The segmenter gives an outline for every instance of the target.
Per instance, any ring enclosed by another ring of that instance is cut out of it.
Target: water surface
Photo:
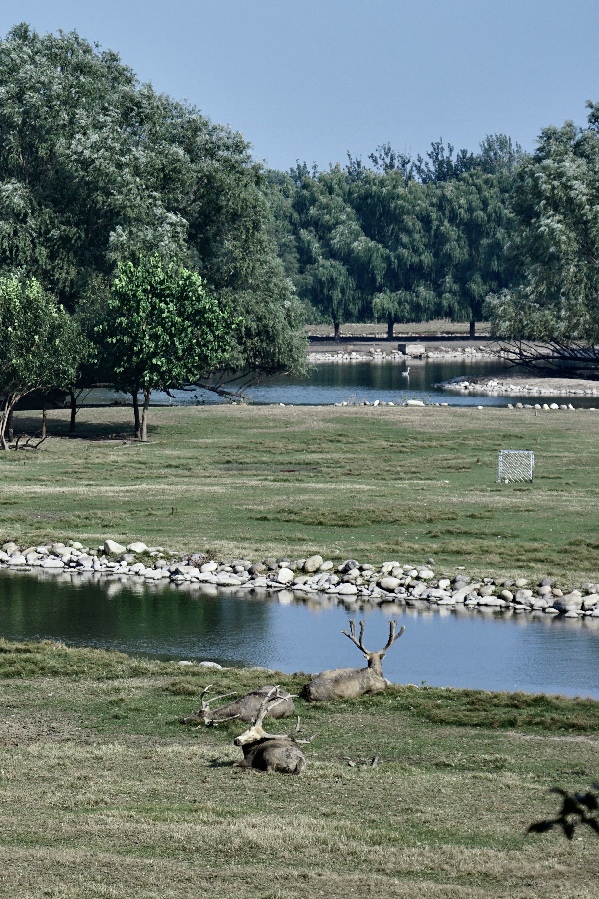
[[[290,591],[259,596],[250,593],[157,585],[76,576],[48,574],[40,576],[1,570],[0,575],[0,635],[12,640],[55,639],[71,645],[113,649],[153,658],[197,661],[210,660],[229,665],[259,665],[291,673],[295,671],[315,672],[329,667],[362,665],[360,653],[341,632],[360,611],[351,612],[328,597],[303,601],[294,599]],[[388,638],[388,617],[395,616],[407,631],[391,649],[384,662],[385,675],[394,682],[500,690],[518,690],[599,697],[599,619],[565,620],[527,614],[504,616],[500,613],[436,610],[423,603],[422,608],[395,609],[389,605],[366,610],[365,645],[372,650],[382,647]]]
[[[497,377],[506,379],[515,368],[500,359],[461,359],[410,361],[409,363],[360,361],[337,363],[320,363],[311,365],[307,374],[300,377],[281,376],[247,388],[246,401],[260,404],[323,405],[338,403],[359,403],[365,400],[372,402],[376,400],[401,404],[408,399],[418,399],[428,403],[443,403],[460,406],[482,405],[487,406],[503,406],[518,401],[535,403],[544,401],[543,393],[512,397],[504,395],[489,395],[472,391],[465,393],[441,390],[434,385],[455,378],[472,379]],[[158,405],[188,405],[221,403],[226,400],[209,391],[195,388],[190,390],[172,392],[172,396],[158,392],[152,394],[152,403]],[[128,403],[131,399],[126,395],[106,390],[89,391],[85,402],[89,404],[121,402]],[[571,397],[546,394],[547,400],[561,404],[571,402],[578,407],[599,406],[599,398],[579,396]],[[551,387],[551,380],[547,378],[547,388]]]

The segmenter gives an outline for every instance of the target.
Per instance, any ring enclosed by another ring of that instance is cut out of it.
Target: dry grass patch
[[[525,838],[526,827],[553,809],[548,787],[559,783],[573,790],[587,785],[596,775],[599,703],[544,698],[553,715],[541,715],[542,697],[425,688],[395,688],[387,694],[330,705],[297,703],[306,732],[318,734],[308,749],[308,769],[303,777],[267,776],[235,767],[240,751],[231,744],[240,724],[194,730],[178,724],[178,716],[191,710],[209,677],[219,691],[250,689],[264,682],[265,674],[254,670],[186,671],[183,677],[172,663],[147,662],[143,676],[119,654],[104,653],[105,677],[88,677],[101,663],[97,653],[46,644],[29,646],[41,673],[1,680],[4,702],[0,710],[0,858],[12,895],[68,897],[249,897],[449,897],[591,897],[596,887],[596,843],[589,834],[569,845],[557,833]],[[585,737],[571,735],[583,707],[588,720]],[[297,692],[303,678],[276,675],[281,685]],[[518,733],[511,729],[513,712],[521,716]],[[444,721],[434,721],[433,709],[442,709]],[[16,659],[24,656],[24,644],[14,648]]]

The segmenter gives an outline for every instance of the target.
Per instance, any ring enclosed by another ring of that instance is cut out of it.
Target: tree
[[[341,323],[348,321],[354,321],[360,317],[363,302],[354,278],[348,267],[343,247],[347,242],[346,233],[354,234],[358,226],[354,212],[347,200],[347,180],[344,173],[336,166],[326,173],[309,172],[306,166],[298,166],[292,173],[295,183],[295,194],[292,206],[291,219],[296,238],[297,270],[295,281],[299,294],[306,303],[316,308],[323,319],[333,322],[335,338],[339,337]]]
[[[386,319],[388,338],[392,338],[395,323],[427,320],[435,314],[435,297],[431,287],[433,259],[430,244],[431,220],[430,189],[411,179],[406,179],[402,167],[381,173],[367,171],[352,181],[349,196],[360,229],[345,235],[345,251],[348,262],[364,298],[369,297],[371,310],[375,317]]]
[[[3,408],[0,413],[0,448],[7,450],[6,428],[12,411],[19,400],[35,390],[47,391],[56,387],[67,388],[75,382],[79,365],[86,353],[86,343],[77,324],[59,304],[44,290],[37,280],[0,276],[0,393]]]
[[[209,295],[200,276],[172,262],[164,263],[160,256],[154,255],[135,264],[129,262],[120,264],[107,307],[105,320],[97,327],[97,335],[104,347],[102,363],[111,374],[109,379],[117,389],[132,394],[136,437],[143,441],[147,441],[147,416],[152,391],[179,388],[190,382],[197,382],[211,371],[226,366],[231,352],[230,341],[232,330],[240,324],[220,309],[215,299]],[[142,413],[140,418],[138,398],[140,391],[143,395]]]
[[[513,272],[506,257],[506,249],[512,219],[508,206],[510,182],[477,168],[457,178],[436,184],[431,196],[435,211],[432,231],[435,263],[435,287],[444,315],[455,321],[470,321],[470,338],[475,336],[475,324],[484,318],[485,300],[489,294],[506,288],[512,279]]]
[[[244,335],[252,335],[246,361],[263,361],[269,372],[276,356],[281,371],[297,367],[303,339],[290,331],[299,326],[297,299],[291,282],[286,278],[276,257],[262,167],[252,158],[250,146],[239,133],[213,123],[192,106],[155,93],[150,85],[143,85],[113,51],[102,51],[76,34],[40,35],[24,23],[12,29],[0,44],[0,272],[19,269],[34,277],[97,336],[87,310],[94,308],[94,318],[101,321],[119,263],[137,263],[157,253],[167,268],[172,262],[199,275],[206,290],[221,309],[237,309],[232,318],[244,318]],[[92,384],[99,376],[90,369],[83,373]],[[239,363],[243,362],[243,347],[235,349]]]
[[[535,153],[522,162],[517,173],[513,204],[517,229],[514,240],[514,250],[523,269],[522,285],[516,289],[506,290],[491,297],[488,306],[496,336],[510,342],[517,360],[546,369],[558,367],[562,376],[579,376],[582,369],[588,378],[599,378],[599,302],[599,104],[589,104],[588,126],[581,128],[568,121],[560,128],[552,127],[542,130]]]

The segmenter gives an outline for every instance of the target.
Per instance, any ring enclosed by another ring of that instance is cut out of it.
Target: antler
[[[350,639],[360,650],[367,658],[375,654],[366,649],[363,644],[363,637],[365,625],[365,620],[360,621],[359,637],[356,637],[356,629],[354,620],[350,618],[350,634],[343,630],[342,633]],[[380,656],[384,655],[393,644],[405,631],[405,627],[403,625],[397,634],[396,632],[397,624],[396,620],[389,621],[389,639],[383,649],[379,651]]]
[[[387,643],[381,652],[384,653],[401,637],[405,630],[405,626],[401,627],[398,633],[395,633],[397,625],[397,621],[393,619],[389,623],[389,638]]]
[[[210,712],[210,704],[220,699],[222,699],[232,695],[237,695],[237,691],[233,691],[226,694],[222,694],[214,697],[209,700],[205,700],[204,698],[211,688],[213,684],[208,684],[202,691],[200,695],[201,707],[194,715],[199,716],[204,713],[203,723],[206,725],[215,724],[214,719],[209,719],[206,713]],[[239,717],[240,715],[236,714],[223,719],[219,723]],[[201,726],[201,722],[196,728],[198,730]]]
[[[364,655],[368,657],[370,654],[363,644],[363,636],[365,624],[364,619],[360,623],[360,628],[359,637],[356,639],[356,633],[355,620],[350,618],[350,633],[344,630],[341,632],[346,636],[357,646]]]
[[[297,722],[295,728],[287,736],[297,744],[310,744],[313,740],[317,734],[313,734],[312,737],[305,739],[299,739],[296,735],[301,731],[300,722],[300,717],[298,714],[297,718]]]
[[[210,704],[219,700],[233,695],[237,695],[237,691],[231,691],[231,692],[224,694],[219,695],[214,697],[207,701],[202,701],[202,708],[209,708]],[[206,690],[202,694],[202,698],[206,691]]]
[[[263,719],[268,711],[281,702],[286,701],[287,697],[280,695],[280,689],[278,685],[270,690],[265,696],[261,703],[256,717],[253,723],[257,727],[262,727]],[[275,737],[286,737],[286,734],[267,734],[265,731],[265,736],[270,738]]]

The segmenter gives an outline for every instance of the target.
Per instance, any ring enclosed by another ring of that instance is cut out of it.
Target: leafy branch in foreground
[[[572,840],[578,825],[586,825],[599,835],[599,784],[593,784],[593,788],[585,793],[575,793],[571,794],[559,787],[552,788],[551,792],[560,795],[562,799],[562,806],[557,817],[533,823],[528,828],[527,833],[545,833],[557,827],[561,829],[568,840]]]

